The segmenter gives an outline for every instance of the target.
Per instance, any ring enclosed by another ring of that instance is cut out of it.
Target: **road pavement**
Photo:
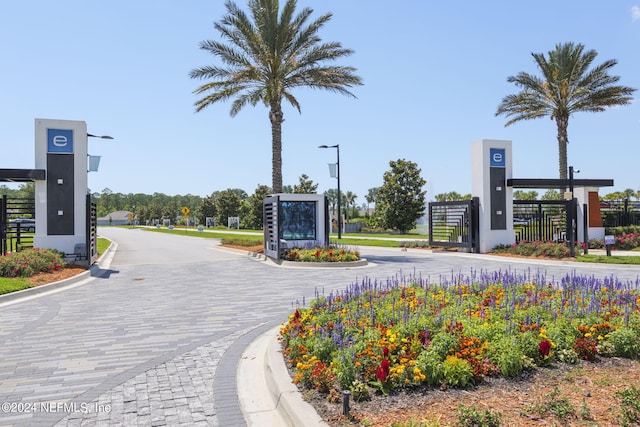
[[[238,398],[237,368],[244,350],[266,332],[285,321],[297,305],[302,305],[319,293],[328,293],[366,277],[384,281],[414,274],[436,281],[460,273],[509,269],[529,274],[544,272],[549,280],[575,273],[637,281],[640,270],[639,266],[625,266],[522,260],[483,255],[365,247],[359,249],[369,263],[366,267],[336,268],[288,268],[236,251],[219,248],[219,240],[149,232],[143,230],[105,227],[97,231],[117,243],[117,249],[106,254],[92,276],[71,286],[32,296],[0,302],[0,426],[66,426],[89,425],[160,426],[247,426]]]

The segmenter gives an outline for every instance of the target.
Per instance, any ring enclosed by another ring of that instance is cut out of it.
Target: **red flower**
[[[388,360],[384,359],[383,361],[382,359],[381,365],[377,368],[376,372],[376,376],[381,382],[385,382],[389,374],[390,370],[390,364]]]
[[[547,340],[546,340],[539,342],[539,347],[538,352],[541,357],[545,357],[549,355],[551,347],[551,343]]]
[[[383,350],[383,354],[384,358],[388,358],[389,356],[389,351],[388,347],[384,347]]]

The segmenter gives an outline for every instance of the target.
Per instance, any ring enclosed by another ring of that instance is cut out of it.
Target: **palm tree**
[[[330,190],[326,190],[323,194],[327,197],[327,202],[328,200],[329,208],[332,210],[334,217],[336,213],[336,209],[338,194],[336,189],[328,189]]]
[[[355,203],[355,200],[358,196],[350,191],[348,191],[342,195],[344,203],[345,209],[345,221],[348,221],[350,207]]]
[[[590,66],[598,53],[594,50],[585,51],[582,44],[565,43],[556,45],[555,50],[548,52],[548,59],[542,54],[531,53],[543,76],[542,78],[524,72],[508,77],[507,81],[523,89],[518,93],[504,97],[497,109],[496,116],[504,115],[509,119],[504,126],[508,126],[518,121],[527,120],[548,116],[556,122],[559,151],[559,174],[561,179],[567,179],[567,145],[569,141],[567,131],[569,119],[572,113],[583,111],[588,112],[602,112],[607,107],[629,104],[632,100],[631,96],[636,89],[630,87],[615,85],[619,80],[619,76],[611,76],[606,72],[617,64],[617,60],[609,60],[589,70]]]
[[[379,187],[373,187],[375,188],[370,188],[365,196],[365,199],[367,203],[366,208],[367,213],[369,213],[369,204],[374,203],[377,201],[379,191]]]
[[[317,33],[332,17],[331,13],[324,14],[314,21],[308,22],[313,10],[307,7],[294,17],[297,0],[287,0],[279,16],[279,0],[249,0],[248,5],[251,14],[251,18],[230,0],[225,3],[227,13],[220,22],[214,23],[214,27],[229,44],[208,40],[200,42],[200,48],[221,59],[225,66],[204,66],[190,71],[190,78],[211,79],[193,92],[206,95],[195,103],[196,113],[219,101],[235,98],[232,104],[230,113],[233,118],[246,104],[254,105],[261,103],[268,107],[272,138],[272,189],[276,194],[282,191],[282,126],[283,120],[282,101],[286,100],[300,112],[300,104],[290,90],[300,87],[323,89],[355,97],[348,89],[356,85],[362,85],[361,78],[355,74],[356,69],[348,66],[330,66],[322,64],[353,54],[352,50],[342,48],[338,42],[322,43]]]

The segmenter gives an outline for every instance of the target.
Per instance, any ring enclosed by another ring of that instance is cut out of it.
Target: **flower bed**
[[[285,261],[304,262],[351,262],[360,260],[360,255],[358,251],[345,246],[333,245],[327,246],[317,246],[309,248],[296,248],[286,249],[281,252],[280,259]]]
[[[515,377],[524,371],[557,363],[577,363],[579,359],[588,360],[613,356],[640,359],[640,283],[624,283],[612,277],[603,280],[577,275],[566,276],[552,283],[542,273],[517,275],[509,271],[477,273],[471,276],[457,275],[434,284],[418,277],[398,277],[382,283],[366,278],[340,292],[317,296],[308,308],[298,308],[281,328],[282,350],[295,372],[294,382],[333,396],[336,390],[351,390],[354,400],[366,399],[371,389],[385,394],[394,389],[424,386],[463,387],[479,383],[487,376]]]

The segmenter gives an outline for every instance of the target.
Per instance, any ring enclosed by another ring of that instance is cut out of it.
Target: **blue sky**
[[[392,2],[356,0],[300,0],[297,5],[314,8],[314,17],[331,11],[333,18],[320,33],[323,41],[338,41],[356,53],[337,63],[356,67],[365,84],[353,89],[357,99],[323,91],[301,90],[294,92],[302,108],[302,115],[285,103],[283,131],[283,182],[292,186],[305,173],[324,191],[337,185],[326,164],[335,162],[335,150],[318,150],[320,144],[340,144],[342,190],[354,192],[360,205],[369,188],[380,186],[390,161],[402,158],[417,163],[427,181],[428,199],[439,193],[454,191],[464,194],[471,192],[471,142],[481,139],[513,140],[513,170],[515,178],[558,178],[558,160],[555,122],[543,118],[504,127],[505,119],[494,115],[501,98],[518,90],[505,79],[522,71],[538,73],[530,53],[545,53],[564,42],[581,43],[599,53],[595,63],[616,59],[612,73],[621,77],[620,84],[640,88],[640,5],[639,1],[491,1],[481,2],[402,0]],[[122,193],[208,194],[229,188],[241,188],[251,194],[259,184],[271,185],[271,135],[266,106],[247,107],[234,118],[229,116],[230,103],[222,103],[195,114],[193,90],[203,82],[188,78],[191,69],[219,61],[198,48],[200,40],[220,38],[212,25],[226,13],[223,0],[89,2],[83,0],[5,2],[0,19],[0,37],[3,47],[0,86],[0,168],[32,168],[34,164],[34,118],[85,120],[90,133],[112,135],[114,141],[89,140],[89,154],[103,156],[99,172],[89,174],[89,187],[96,193],[106,188]],[[640,188],[639,160],[640,108],[637,103],[595,114],[578,113],[569,122],[569,164],[581,170],[579,178],[615,179],[615,186],[600,193]]]

